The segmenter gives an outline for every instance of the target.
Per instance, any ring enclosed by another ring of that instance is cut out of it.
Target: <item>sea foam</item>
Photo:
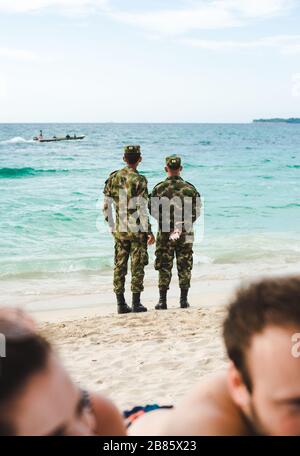
[[[19,136],[6,140],[0,141],[0,144],[10,144],[27,143],[32,143],[34,142],[33,139],[28,140],[22,137],[17,137]]]

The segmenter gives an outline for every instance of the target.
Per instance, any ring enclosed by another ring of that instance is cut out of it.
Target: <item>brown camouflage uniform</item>
[[[131,260],[131,273],[132,277],[131,286],[132,293],[138,293],[143,291],[144,271],[144,267],[148,264],[147,241],[148,234],[151,234],[151,226],[149,222],[147,211],[148,197],[147,182],[146,178],[127,165],[126,167],[118,171],[111,173],[105,184],[104,193],[105,197],[103,210],[105,219],[109,224],[115,239],[114,293],[119,294],[125,292],[125,279],[127,272],[127,268],[129,256]],[[136,207],[132,209],[127,207],[130,201],[136,202]],[[120,196],[122,193],[124,197],[125,206],[121,205]],[[115,221],[112,212],[112,206],[115,210]],[[139,224],[138,231],[136,223]]]
[[[194,186],[177,175],[176,177],[169,177],[164,181],[156,185],[151,194],[151,208],[150,205],[151,215],[157,219],[159,227],[156,243],[156,254],[155,269],[159,271],[159,289],[168,289],[171,281],[174,257],[176,256],[178,275],[180,288],[185,289],[190,288],[191,277],[191,273],[193,265],[193,224],[200,215],[200,208],[201,204],[200,195]],[[169,227],[164,227],[163,220],[163,212],[162,207],[154,209],[155,203],[153,198],[167,198],[169,201],[173,199],[174,205],[171,204],[169,211],[170,217],[170,223]],[[188,196],[190,207],[190,223],[183,224],[184,207]],[[170,234],[177,227],[181,227],[182,233],[178,240],[170,240]]]

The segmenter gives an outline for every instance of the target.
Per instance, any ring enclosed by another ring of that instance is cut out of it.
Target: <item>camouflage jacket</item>
[[[156,185],[150,195],[149,206],[149,210],[152,216],[158,221],[159,231],[171,233],[175,228],[178,228],[184,232],[189,233],[193,232],[193,224],[200,215],[201,203],[201,198],[199,193],[193,185],[183,180],[179,175],[175,177],[170,177]]]
[[[143,238],[148,234],[151,234],[151,226],[149,220],[147,207],[149,198],[147,186],[147,179],[136,170],[127,166],[119,171],[112,172],[105,183],[104,192],[104,204],[103,211],[106,222],[108,223],[116,239],[129,240],[137,240]],[[115,217],[113,213],[113,206],[115,210]]]

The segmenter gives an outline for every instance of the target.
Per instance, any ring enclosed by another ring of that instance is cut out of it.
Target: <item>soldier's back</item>
[[[147,181],[144,176],[143,176],[136,171],[129,167],[125,167],[112,173],[107,181],[107,185],[109,189],[110,196],[113,198],[116,203],[118,203],[120,195],[120,191],[126,192],[127,198],[131,198],[142,195],[147,188]]]
[[[151,213],[159,222],[159,231],[169,232],[173,231],[176,223],[182,225],[187,222],[188,231],[192,230],[190,224],[196,220],[197,216],[197,211],[201,204],[199,204],[198,199],[200,195],[194,185],[184,180],[179,176],[172,176],[174,177],[169,177],[155,186],[151,194]],[[190,199],[190,209],[185,210],[188,203],[188,199]],[[162,199],[166,198],[169,200],[167,204],[164,204]],[[184,220],[186,215],[190,212],[190,216],[188,220]],[[155,200],[155,198],[159,198],[159,200]]]
[[[151,196],[172,198],[176,196],[182,198],[190,196],[191,197],[199,196],[198,192],[194,185],[184,180],[180,177],[169,177],[155,186]]]
[[[146,178],[130,167],[125,167],[112,173],[111,174],[106,182],[104,191],[105,195],[113,199],[116,211],[116,221],[115,238],[127,240],[139,240],[145,236],[145,231],[147,231],[148,219],[144,209],[147,205],[148,197],[147,182]],[[134,204],[131,206],[131,199],[138,197],[145,198],[145,204],[141,210],[141,205],[139,205],[139,217],[138,219],[130,217],[135,213],[137,209]],[[141,232],[137,227],[137,220],[142,221],[143,225],[146,228]]]

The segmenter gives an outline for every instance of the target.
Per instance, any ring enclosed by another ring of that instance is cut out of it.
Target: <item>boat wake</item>
[[[13,137],[13,138],[6,140],[0,141],[0,144],[11,144],[28,143],[33,143],[34,141],[32,139],[28,140],[22,137]]]

